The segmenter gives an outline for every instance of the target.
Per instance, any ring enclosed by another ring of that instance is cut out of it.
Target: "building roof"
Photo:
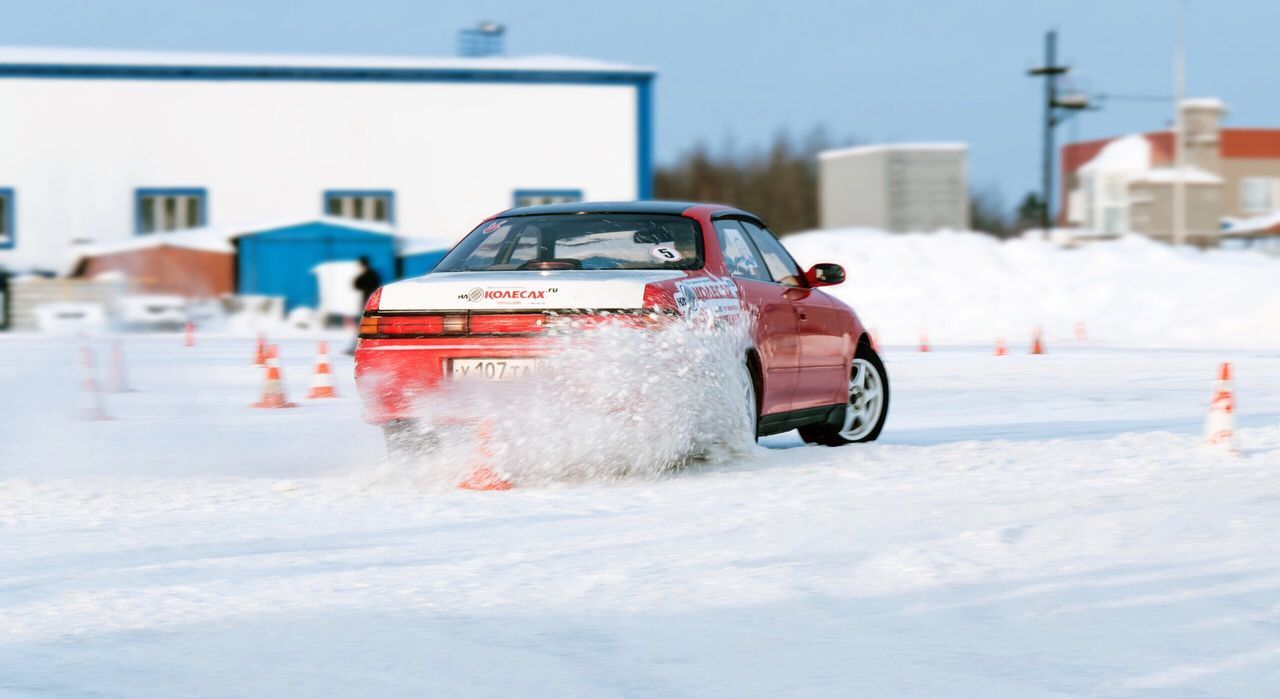
[[[111,254],[165,246],[231,254],[235,251],[233,241],[242,236],[316,223],[320,223],[377,234],[394,235],[394,228],[385,224],[333,217],[309,217],[259,222],[241,225],[223,226],[211,226],[137,236],[116,241],[73,245],[71,249],[72,263],[84,257]]]
[[[1113,137],[1065,144],[1061,150],[1061,170],[1064,174],[1076,172],[1096,157],[1107,146],[1123,137]],[[1173,136],[1171,132],[1149,132],[1139,135],[1147,140],[1151,147],[1150,164],[1155,165],[1173,162]]]
[[[1180,107],[1186,109],[1210,109],[1222,111],[1226,111],[1227,107],[1225,102],[1219,98],[1213,97],[1200,97],[1196,98],[1185,98],[1178,103]]]
[[[933,151],[960,152],[967,151],[968,147],[967,143],[953,142],[904,142],[855,146],[823,151],[818,154],[819,159],[836,158],[870,153],[891,151],[896,152],[924,152]]]
[[[1106,142],[1091,159],[1079,167],[1077,171],[1084,174],[1108,170],[1123,169],[1131,170],[1149,168],[1152,163],[1152,143],[1142,135],[1134,134]]]
[[[1227,159],[1247,159],[1251,158],[1270,159],[1280,159],[1280,129],[1240,128],[1223,128],[1220,137],[1220,156]]]
[[[1219,155],[1224,159],[1280,159],[1280,128],[1224,128],[1219,133]],[[1061,172],[1066,173],[1077,172],[1106,146],[1118,140],[1114,137],[1066,144],[1061,148]],[[1142,134],[1152,145],[1152,165],[1158,165],[1172,162],[1174,140],[1172,131],[1161,131]]]
[[[419,74],[461,74],[492,75],[505,74],[651,77],[654,71],[650,68],[561,56],[510,57],[506,56],[472,57],[270,54],[175,52],[65,48],[0,47],[0,75],[24,75],[54,77],[76,77],[101,73],[122,74],[129,73],[148,78],[147,71],[195,75],[216,70],[227,77],[322,76],[334,73],[365,76],[371,79]]]
[[[1164,184],[1180,181],[1187,184],[1199,184],[1210,185],[1223,183],[1223,179],[1214,173],[1198,168],[1186,166],[1180,168],[1171,167],[1151,168],[1128,178],[1130,182],[1157,184]]]

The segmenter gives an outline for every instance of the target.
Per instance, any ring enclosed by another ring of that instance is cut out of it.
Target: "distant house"
[[[1226,128],[1220,125],[1227,107],[1218,99],[1191,99],[1180,104],[1185,130],[1184,168],[1175,168],[1174,132],[1161,131],[1069,144],[1061,149],[1062,206],[1058,216],[1059,224],[1078,226],[1106,234],[1134,232],[1169,240],[1174,233],[1175,185],[1181,181],[1184,193],[1184,230],[1191,241],[1209,245],[1218,242],[1225,221],[1263,219],[1280,212],[1280,129]]]
[[[395,279],[397,268],[397,241],[389,225],[333,217],[316,217],[312,219],[265,222],[253,225],[193,229],[99,244],[72,246],[71,278],[95,278],[111,272],[126,279],[126,290],[134,293],[171,294],[195,298],[206,298],[232,294],[279,297],[286,308],[316,307],[321,297],[313,269],[326,262],[353,261],[365,257],[384,279]]]
[[[965,230],[970,224],[966,145],[953,143],[918,143],[863,146],[826,151],[819,154],[819,190],[820,224],[822,228],[867,227],[897,232],[928,231],[943,229]]]

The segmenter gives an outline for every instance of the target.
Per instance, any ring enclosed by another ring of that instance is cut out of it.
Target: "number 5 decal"
[[[672,261],[677,261],[682,259],[681,253],[673,246],[664,244],[656,246],[650,250],[650,255],[661,261],[667,262]]]

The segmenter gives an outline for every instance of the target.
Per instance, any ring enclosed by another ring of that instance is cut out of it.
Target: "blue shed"
[[[260,230],[247,231],[237,236],[236,286],[238,293],[284,297],[286,310],[301,306],[317,307],[319,300],[318,284],[312,269],[320,263],[366,258],[386,283],[396,279],[396,238],[384,226],[324,219]]]
[[[437,264],[452,249],[452,243],[437,239],[410,239],[403,243],[400,260],[401,266],[401,277],[406,278],[421,276],[431,272]]]

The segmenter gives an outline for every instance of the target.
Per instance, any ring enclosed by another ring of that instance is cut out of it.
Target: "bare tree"
[[[774,231],[783,234],[814,228],[818,226],[817,181],[817,153],[834,146],[823,127],[815,127],[802,139],[794,139],[786,130],[778,131],[767,150],[742,153],[728,142],[717,152],[712,152],[704,142],[697,143],[670,165],[659,167],[655,174],[655,193],[658,198],[722,203],[749,210],[763,217]],[[841,145],[852,144],[851,139]]]
[[[1014,227],[1012,226],[998,189],[989,186],[978,190],[971,191],[970,197],[971,228],[976,231],[983,232],[998,238],[1006,238],[1015,233]]]

